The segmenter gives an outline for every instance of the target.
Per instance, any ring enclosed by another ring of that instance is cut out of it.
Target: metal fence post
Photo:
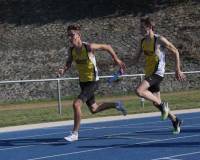
[[[61,97],[61,92],[60,79],[57,80],[57,85],[58,99],[58,110],[59,114],[62,114],[62,110]]]
[[[144,98],[140,98],[142,108],[143,106],[144,108],[144,103],[145,99]],[[140,82],[144,81],[143,80],[143,75],[140,75]]]

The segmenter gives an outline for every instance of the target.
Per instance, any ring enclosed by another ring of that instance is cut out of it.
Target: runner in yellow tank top
[[[72,51],[72,55],[73,61],[77,62],[76,63],[76,67],[79,73],[80,82],[96,81],[94,80],[96,80],[95,71],[96,67],[89,58],[88,55],[87,50],[88,50],[87,48],[89,47],[88,44],[82,43],[84,44],[80,53],[78,55],[76,52],[75,48],[72,48],[71,53]]]
[[[108,109],[115,108],[119,111],[120,111],[125,115],[127,114],[122,102],[118,101],[119,102],[109,102],[98,104],[95,101],[95,97],[94,93],[98,88],[98,79],[99,81],[98,73],[94,51],[97,50],[102,50],[108,52],[112,57],[114,61],[118,64],[122,71],[125,69],[125,65],[118,57],[111,46],[110,45],[102,44],[98,44],[92,43],[90,44],[82,42],[81,38],[80,27],[79,25],[69,25],[67,31],[69,40],[73,46],[69,49],[68,53],[69,57],[67,59],[66,64],[63,69],[59,69],[59,74],[62,75],[71,67],[72,62],[75,62],[77,70],[78,70],[80,83],[81,92],[78,97],[74,100],[73,104],[74,114],[74,126],[71,135],[68,136],[64,138],[65,140],[70,141],[74,141],[78,140],[78,131],[80,127],[81,115],[81,108],[83,103],[86,102],[86,103],[90,110],[92,114]]]
[[[165,38],[154,33],[154,24],[152,20],[148,17],[141,19],[141,31],[144,36],[144,37],[141,41],[140,47],[139,48],[136,54],[137,55],[135,61],[138,62],[140,57],[141,53],[144,53],[145,59],[145,79],[138,85],[136,89],[136,93],[137,95],[146,99],[154,103],[152,104],[161,111],[161,118],[164,120],[169,117],[172,122],[174,130],[173,133],[176,134],[180,133],[180,126],[182,122],[182,121],[169,111],[168,104],[167,102],[162,102],[160,96],[160,84],[164,77],[165,69],[165,51],[166,49],[172,53],[175,57],[176,67],[176,78],[181,81],[185,79],[185,75],[182,72],[180,68],[180,64],[179,53],[172,43],[171,43]]]
[[[159,61],[159,57],[154,53],[155,47],[155,45],[156,37],[152,39],[151,38],[148,44],[145,40],[144,38],[141,45],[142,45],[142,48],[145,55],[145,65],[144,72],[145,70],[145,75],[148,76],[152,75],[157,69]]]

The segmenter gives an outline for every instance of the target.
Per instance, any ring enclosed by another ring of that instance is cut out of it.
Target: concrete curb
[[[0,133],[8,132],[19,131],[35,129],[47,128],[54,127],[65,126],[69,125],[73,125],[73,120],[71,120],[67,121],[52,122],[36,124],[24,125],[16,126],[6,127],[0,128]],[[160,114],[160,112],[150,112],[152,113],[147,113],[133,114],[125,116],[115,116],[101,117],[86,119],[82,119],[81,123],[84,124],[99,122],[111,121],[122,120],[134,119],[139,118],[150,117],[159,116]],[[171,111],[175,114],[180,114],[189,113],[200,112],[200,109],[188,109],[184,110],[177,110]]]

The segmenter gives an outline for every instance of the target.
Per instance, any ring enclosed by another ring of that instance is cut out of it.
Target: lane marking
[[[151,160],[163,160],[169,158],[167,159],[171,158],[175,158],[178,157],[191,155],[200,154],[200,151],[196,152],[192,152],[181,154],[174,155],[172,156],[164,157],[153,159]]]
[[[38,135],[24,136],[12,138],[0,139],[1,140],[12,140],[19,139],[30,138],[44,136],[59,134],[64,134],[67,132],[53,132],[55,133],[42,134]],[[153,124],[161,123],[170,122],[168,121],[155,121],[153,122],[148,122],[133,124],[122,125],[118,125],[118,128],[122,127],[131,126],[140,126],[142,128],[141,124],[142,125],[146,125]],[[108,129],[114,127],[114,126],[107,127],[101,126],[103,127],[97,127],[86,129],[81,129],[80,132],[93,130],[102,129]],[[194,124],[192,125],[182,125],[185,127],[200,126],[200,124]],[[200,119],[200,117],[194,117],[190,118],[184,118],[184,120],[187,119]],[[151,126],[146,126],[149,127],[153,127]]]
[[[107,149],[116,148],[116,146],[111,146],[113,147],[106,147],[95,149],[86,150],[75,152],[66,153],[54,155],[45,156],[41,157],[39,157],[28,159],[26,160],[35,160],[48,159],[58,157],[72,155],[83,153],[93,152],[96,151],[103,150]],[[132,144],[135,145],[147,144],[150,143],[161,142],[170,140],[181,139],[189,138],[194,137],[199,137],[200,135],[198,134],[199,135],[184,136],[175,138],[171,138],[160,140],[156,140],[145,142],[143,142]],[[120,145],[117,147],[124,147],[129,145]],[[152,159],[155,160],[160,160],[158,159]],[[173,158],[174,156],[169,157],[172,158],[171,157]],[[164,157],[167,158],[168,158],[168,157]],[[163,159],[162,157],[161,159]]]
[[[29,147],[35,146],[39,144],[46,144],[46,145],[55,143],[58,144],[58,142],[50,142],[48,143],[40,143],[29,145],[15,147],[11,147],[5,148],[0,149],[0,151],[10,150],[13,149],[17,149]],[[153,129],[143,130],[139,131],[127,132],[127,134],[130,133],[140,133],[154,131],[163,131],[170,128],[166,127],[159,127],[161,128]],[[24,138],[28,138],[39,137],[49,135],[47,136],[52,135],[58,134],[62,134],[65,132],[57,132],[49,134],[37,135],[31,136],[21,137]],[[121,133],[117,134],[113,134],[103,135],[100,137],[111,136],[115,136],[124,134],[125,133]],[[12,138],[14,139],[4,139],[1,141],[17,140],[24,140],[22,139]],[[79,140],[89,140],[95,138],[94,136],[93,138],[91,137],[89,138],[83,138]],[[191,127],[194,127],[190,125],[191,126],[187,126],[190,128]],[[104,129],[106,128],[104,127],[102,128]],[[100,129],[101,129],[101,128],[97,128]],[[186,125],[185,127],[187,127]],[[92,130],[91,128],[90,130]],[[156,138],[155,140],[157,140]]]

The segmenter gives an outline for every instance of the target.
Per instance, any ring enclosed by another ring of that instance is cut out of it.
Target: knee
[[[97,109],[98,111],[98,105],[96,103],[90,104],[87,103],[87,105],[91,113],[94,114],[98,112]]]
[[[81,102],[79,100],[75,100],[73,103],[73,107],[75,111],[76,110],[80,108],[81,106]]]
[[[97,113],[97,109],[95,107],[89,106],[91,114],[92,113],[93,114]]]
[[[137,88],[135,90],[136,95],[139,95],[137,96],[142,97],[143,95],[143,93],[141,89]]]

